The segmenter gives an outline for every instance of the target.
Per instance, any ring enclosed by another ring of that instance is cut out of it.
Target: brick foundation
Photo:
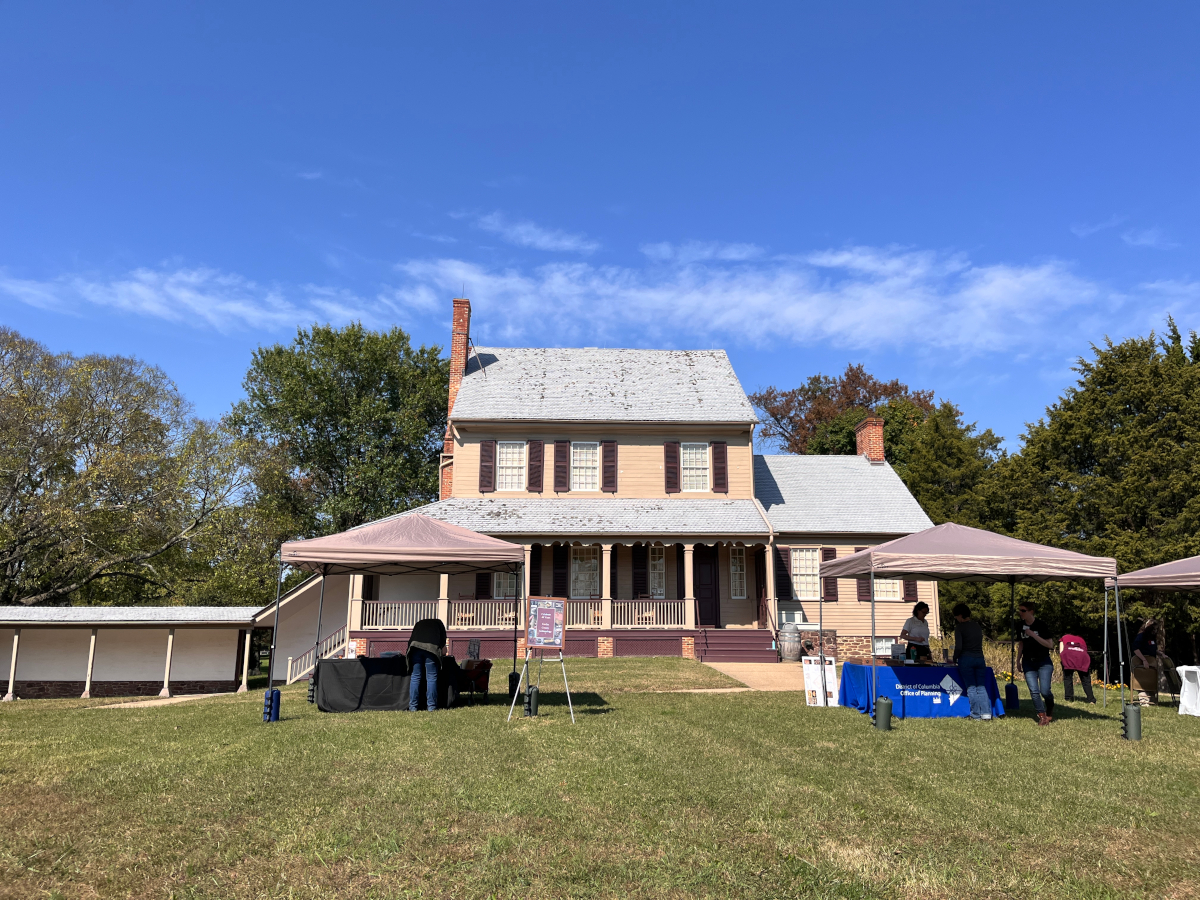
[[[834,631],[824,631],[824,646],[823,651],[826,657],[837,658],[839,647],[838,635]],[[819,645],[820,631],[801,631],[801,640],[806,653],[808,653],[808,644],[811,643],[813,648],[811,652],[814,655],[819,655],[822,649]]]
[[[695,659],[695,638],[691,636],[686,636],[682,638],[682,658]]]
[[[15,696],[22,699],[78,698],[83,693],[85,681],[22,681],[18,680],[15,685]],[[161,680],[153,681],[92,681],[90,697],[157,696],[164,685]],[[208,681],[172,681],[170,685],[171,695],[176,696],[194,694],[223,693],[236,691],[240,684],[237,679]]]
[[[614,642],[612,637],[599,637],[597,640],[597,658],[613,658],[614,654]]]
[[[871,640],[870,635],[864,636],[838,636],[837,641],[842,660],[851,661],[856,659],[869,660],[871,653]]]
[[[368,655],[368,642],[366,638],[357,638],[352,641],[354,646],[353,651],[353,656],[364,656]]]

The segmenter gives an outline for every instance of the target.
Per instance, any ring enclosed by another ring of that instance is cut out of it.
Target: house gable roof
[[[756,423],[756,416],[724,350],[660,350],[572,348],[479,348],[471,354],[452,411],[453,421],[520,421],[670,423]]]
[[[831,455],[755,455],[754,460],[755,493],[776,533],[908,534],[930,528],[933,524],[889,464],[873,464],[864,456]]]

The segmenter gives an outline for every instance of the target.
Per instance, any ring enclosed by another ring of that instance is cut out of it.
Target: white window
[[[600,596],[600,548],[595,546],[571,547],[571,572],[570,597],[574,599],[587,599]]]
[[[497,477],[496,486],[498,491],[520,491],[525,489],[526,466],[525,461],[525,442],[497,442]]]
[[[650,596],[655,599],[665,599],[666,568],[665,563],[665,548],[660,546],[650,546],[649,551],[649,588]]]
[[[820,595],[819,575],[820,559],[820,550],[815,548],[800,548],[792,547],[791,552],[791,559],[793,595],[795,599],[819,599]]]
[[[595,442],[578,442],[571,445],[571,482],[570,487],[572,491],[599,491],[599,444]]]
[[[747,598],[747,578],[745,548],[733,546],[730,550],[730,567],[731,597],[736,600],[742,600]]]
[[[517,577],[516,573],[494,573],[493,599],[514,599],[516,596],[517,582]]]
[[[682,491],[709,491],[709,470],[708,443],[682,443],[681,448]]]
[[[876,578],[874,584],[876,599],[883,600],[898,600],[902,599],[902,584],[900,580],[880,579]]]

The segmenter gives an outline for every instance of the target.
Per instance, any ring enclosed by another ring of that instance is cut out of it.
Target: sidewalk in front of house
[[[800,692],[804,690],[802,665],[797,662],[767,663],[721,663],[703,663],[721,673],[744,683],[750,690],[765,691],[795,691]]]
[[[156,698],[144,700],[139,700],[93,706],[87,708],[97,709],[134,708],[155,707],[175,704],[192,700],[206,699],[211,697],[231,695],[227,692],[222,693],[184,695],[165,698]]]

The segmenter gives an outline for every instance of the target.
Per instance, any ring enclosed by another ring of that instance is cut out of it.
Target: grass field
[[[798,693],[637,693],[634,689],[720,687],[731,683],[714,671],[685,660],[581,660],[569,662],[579,722],[572,727],[561,695],[543,694],[541,718],[506,724],[500,703],[428,714],[384,713],[326,716],[304,702],[300,686],[285,690],[281,723],[260,723],[261,693],[143,709],[95,710],[95,701],[24,701],[0,707],[0,896],[25,898],[602,897],[843,897],[1200,898],[1200,723],[1166,708],[1147,710],[1140,744],[1120,741],[1114,699],[1107,709],[1060,703],[1055,724],[1038,729],[1027,716],[986,723],[910,720],[881,735],[853,710],[809,710]]]

